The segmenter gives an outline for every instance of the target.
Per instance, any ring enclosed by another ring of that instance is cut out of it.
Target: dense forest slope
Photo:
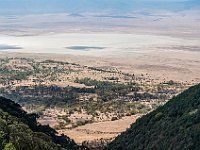
[[[58,136],[56,135],[56,131],[51,128],[48,126],[44,126],[38,125],[36,121],[37,115],[35,114],[28,114],[24,111],[22,109],[19,105],[10,100],[0,97],[0,150],[83,150],[88,148],[81,147],[75,144],[72,140],[65,136]]]
[[[131,128],[126,131],[116,138],[105,150],[199,150],[200,148],[200,84],[192,87],[176,97],[172,98],[167,104],[148,114],[140,119],[138,119],[136,123],[132,124]]]

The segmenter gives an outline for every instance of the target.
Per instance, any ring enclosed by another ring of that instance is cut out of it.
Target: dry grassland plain
[[[173,14],[169,14],[161,18],[157,16],[139,16],[140,19],[127,19],[127,20],[112,18],[104,18],[100,24],[98,19],[90,15],[85,23],[85,18],[75,18],[64,14],[52,15],[30,16],[11,18],[0,17],[0,58],[30,58],[39,61],[47,60],[64,61],[97,68],[115,68],[125,73],[134,74],[140,76],[144,76],[155,83],[159,83],[172,80],[181,83],[185,83],[189,86],[200,82],[200,36],[199,32],[200,24],[199,20],[193,17],[193,11],[185,15],[173,16]],[[137,116],[127,116],[115,121],[107,121],[94,123],[81,126],[70,130],[66,129],[59,130],[59,133],[63,133],[67,135],[78,143],[85,141],[90,141],[102,139],[114,139],[120,132],[124,131],[139,117]],[[92,73],[84,70],[81,75],[72,74],[73,78],[77,77],[81,78],[88,77],[98,80],[102,80],[102,75]],[[68,85],[81,88],[85,87],[85,85],[63,80],[63,82],[56,81],[48,84],[53,84],[62,87]],[[57,124],[56,118],[50,117],[39,121],[44,124],[52,124],[52,126]],[[19,84],[15,84],[15,86],[28,85],[33,85],[28,81],[24,81]],[[46,30],[41,27],[45,22],[47,25]],[[12,23],[12,26],[6,28],[4,27]],[[27,21],[26,28],[22,25]],[[62,75],[63,79],[67,76]],[[109,24],[112,20],[112,26]],[[49,22],[52,18],[53,22]],[[84,25],[83,28],[79,26]],[[109,75],[105,73],[104,76]]]

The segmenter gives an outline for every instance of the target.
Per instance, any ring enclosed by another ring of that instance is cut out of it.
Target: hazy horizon
[[[42,1],[36,0],[0,0],[0,15],[18,15],[35,14],[58,13],[80,14],[83,13],[109,13],[114,14],[131,13],[136,11],[140,11],[141,12],[146,13],[154,11],[173,11],[173,12],[189,10],[199,10],[200,6],[200,1],[196,0],[140,0],[125,0],[127,1],[121,0],[66,0],[40,0]]]

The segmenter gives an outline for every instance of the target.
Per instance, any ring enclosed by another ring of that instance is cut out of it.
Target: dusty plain
[[[49,14],[38,16],[22,16],[0,17],[0,59],[10,58],[5,67],[16,66],[9,70],[16,70],[20,67],[32,70],[32,66],[28,65],[40,64],[42,68],[47,68],[51,71],[47,77],[43,77],[40,73],[31,75],[26,79],[9,83],[0,84],[0,88],[7,88],[16,89],[17,87],[42,85],[44,86],[73,87],[83,89],[95,88],[94,87],[75,82],[77,78],[81,79],[88,78],[99,81],[106,81],[127,84],[132,83],[132,76],[137,78],[135,82],[143,89],[142,92],[148,89],[151,94],[155,94],[157,89],[166,82],[171,81],[176,85],[167,86],[167,90],[176,91],[169,96],[175,95],[192,85],[200,83],[200,22],[198,16],[198,12],[183,12],[177,15],[165,13],[158,15],[147,16],[139,14],[128,14],[129,19],[104,17],[97,17],[93,14],[86,14],[82,16],[76,17],[65,14],[61,14],[53,15]],[[139,112],[139,107],[134,115],[125,115],[114,120],[110,120],[118,113],[114,112],[108,112],[104,113],[96,111],[97,115],[95,117],[81,109],[78,113],[77,109],[70,115],[67,109],[59,108],[43,108],[37,108],[42,110],[43,115],[38,121],[43,124],[48,124],[56,128],[60,135],[64,133],[81,145],[83,141],[87,146],[94,142],[92,146],[96,146],[97,142],[105,143],[109,142],[126,129],[140,116],[147,114]],[[63,125],[63,121],[62,116],[67,116],[72,123],[78,120],[89,119],[94,121],[74,128],[70,125]],[[148,112],[152,111],[158,99],[147,99],[140,101],[141,105],[148,108]],[[99,95],[89,93],[89,95],[80,94],[80,99],[84,101],[91,98],[96,101]],[[69,64],[64,65],[59,63],[55,63],[56,61],[69,62]],[[42,77],[43,81],[34,82],[34,79]],[[53,80],[49,80],[53,73],[57,79]],[[117,80],[112,81],[107,79],[114,76]],[[53,60],[53,63],[42,63],[47,60]],[[126,101],[128,96],[118,98]],[[27,110],[32,112],[32,106],[28,106]],[[166,101],[159,102],[159,105],[163,105]],[[22,58],[31,59],[30,62]],[[63,72],[57,73],[60,68]],[[46,29],[42,28],[46,23]],[[51,22],[46,18],[51,18]],[[58,128],[62,123],[62,128]],[[134,93],[127,93],[129,95]]]

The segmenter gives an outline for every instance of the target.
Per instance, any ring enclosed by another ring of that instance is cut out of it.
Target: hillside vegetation
[[[187,90],[181,94],[175,97],[163,106],[148,114],[140,119],[138,119],[136,123],[132,124],[131,128],[130,128],[119,136],[105,149],[108,150],[199,150],[200,148],[200,84],[195,86],[194,86]]]
[[[149,73],[139,72],[133,69],[127,70],[117,66],[91,63],[87,64],[81,64],[73,62],[71,59],[62,59],[46,56],[42,58],[21,55],[17,56],[0,56],[0,96],[10,99],[21,105],[28,113],[37,113],[40,117],[36,120],[43,125],[48,125],[56,130],[58,133],[67,135],[77,143],[81,144],[81,143],[88,147],[85,143],[98,143],[94,146],[104,146],[106,140],[106,144],[116,137],[120,133],[126,130],[132,124],[131,120],[135,121],[135,118],[142,116],[154,110],[158,107],[166,103],[170,98],[179,93],[191,85],[192,82],[183,82],[174,80],[170,80],[170,78],[154,78]],[[109,131],[101,130],[101,128],[96,128],[96,124],[100,126],[106,122],[111,129],[110,123],[114,125],[118,123],[118,120],[122,122],[125,118],[130,121],[119,124],[114,133]],[[91,128],[85,130],[85,126],[93,124]],[[84,130],[77,131],[81,125]]]
[[[88,148],[78,146],[70,139],[66,136],[58,136],[56,135],[56,131],[48,126],[44,126],[38,125],[36,121],[37,115],[33,114],[28,114],[24,111],[22,109],[19,105],[15,103],[10,100],[0,97],[0,150],[81,150],[86,149]]]

